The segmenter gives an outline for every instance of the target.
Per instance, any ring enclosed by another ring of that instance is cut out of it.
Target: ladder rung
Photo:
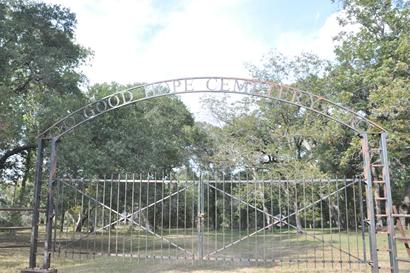
[[[397,261],[410,263],[410,259],[396,258]]]
[[[388,248],[378,248],[377,251],[384,251],[389,252],[392,251]]]
[[[395,236],[396,241],[397,240],[406,241],[410,241],[410,238],[409,237]]]
[[[373,183],[378,184],[385,184],[384,180],[374,180]]]
[[[383,167],[384,165],[380,163],[373,163],[372,166],[375,167]]]
[[[383,214],[376,214],[376,217],[386,217],[389,215]]]
[[[392,214],[393,217],[399,217],[410,218],[410,214]]]
[[[375,200],[385,201],[388,199],[385,197],[375,197]]]

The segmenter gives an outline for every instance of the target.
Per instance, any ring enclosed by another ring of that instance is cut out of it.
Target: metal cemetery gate
[[[396,248],[396,240],[409,241],[405,235],[395,236],[395,219],[408,216],[394,213],[387,148],[387,133],[384,128],[364,116],[362,111],[353,110],[320,96],[290,86],[268,81],[226,77],[195,77],[170,80],[141,85],[109,95],[72,111],[37,136],[37,147],[31,240],[28,272],[38,267],[37,259],[39,228],[39,210],[42,198],[41,194],[44,160],[49,162],[45,176],[47,180],[46,217],[44,251],[42,269],[49,270],[51,266],[51,254],[70,255],[105,255],[144,258],[205,260],[237,260],[247,262],[299,265],[311,263],[315,266],[345,269],[358,266],[373,273],[382,272],[399,273],[399,262],[410,264],[410,259],[401,258]],[[262,177],[238,175],[226,177],[207,175],[179,178],[148,176],[115,176],[99,180],[75,179],[57,179],[58,143],[70,132],[102,115],[129,105],[165,96],[183,95],[188,93],[224,93],[245,95],[292,105],[303,111],[307,110],[340,125],[360,138],[362,148],[363,180],[273,180]],[[377,228],[381,224],[388,228],[379,236]],[[58,181],[58,200],[55,200],[56,181]],[[380,240],[384,245],[387,238],[387,249],[382,250]]]
[[[368,232],[365,223],[366,207],[363,180],[341,179],[301,180],[278,180],[254,177],[250,179],[244,172],[230,177],[207,175],[177,178],[136,175],[113,176],[105,179],[58,179],[56,202],[56,220],[54,228],[54,255],[74,257],[119,256],[140,259],[179,259],[212,261],[216,260],[268,264],[275,266],[305,266],[352,270],[369,270]]]

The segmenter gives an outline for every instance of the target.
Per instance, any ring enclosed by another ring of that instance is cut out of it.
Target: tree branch
[[[8,158],[14,155],[19,154],[25,151],[31,150],[36,148],[36,145],[34,144],[27,144],[25,145],[16,147],[12,149],[7,151],[0,159],[0,170],[2,170],[5,168],[5,164]]]

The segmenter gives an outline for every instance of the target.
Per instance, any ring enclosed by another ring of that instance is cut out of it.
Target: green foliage
[[[393,181],[398,188],[409,185],[410,177],[410,170],[409,166],[410,160],[410,75],[409,71],[410,61],[410,10],[406,1],[370,1],[348,0],[342,2],[347,16],[341,19],[341,24],[355,24],[359,29],[354,33],[342,33],[337,37],[341,44],[336,49],[338,64],[334,69],[329,80],[343,102],[352,106],[357,109],[361,109],[365,111],[369,118],[378,122],[388,131],[389,137],[388,141]]]
[[[154,172],[170,172],[173,168],[188,165],[190,160],[202,153],[202,145],[206,144],[205,136],[196,125],[192,116],[182,102],[177,97],[162,97],[137,103],[105,114],[81,126],[63,138],[59,147],[59,170],[61,174],[80,175],[98,175],[131,172],[137,173]],[[103,97],[111,93],[127,88],[114,83],[112,84],[99,84],[91,87],[87,95],[93,99]]]
[[[217,166],[222,166],[231,170],[248,168],[259,169],[267,169],[270,173],[284,177],[291,178],[295,177],[300,178],[304,176],[308,177],[320,175],[320,171],[316,162],[317,151],[321,148],[320,144],[326,141],[323,131],[323,127],[335,126],[331,122],[321,119],[315,114],[299,107],[271,100],[246,98],[242,100],[226,97],[222,99],[214,98],[207,98],[204,102],[215,117],[223,122],[223,127],[206,127],[215,145],[213,155],[210,159]],[[260,68],[253,66],[249,66],[253,75],[264,80],[274,80],[278,82],[297,81],[294,85],[299,88],[308,90],[323,96],[325,83],[323,76],[327,74],[330,67],[329,63],[314,56],[307,54],[291,59],[275,52],[271,52]],[[261,157],[270,157],[274,159],[268,164],[262,164]],[[228,101],[232,101],[231,106]]]
[[[50,124],[67,109],[82,102],[83,97],[78,86],[84,81],[84,76],[76,69],[86,61],[89,51],[76,44],[74,40],[74,34],[76,23],[75,15],[67,9],[59,6],[29,1],[1,1],[0,6],[0,92],[2,99],[0,103],[0,150],[3,156],[0,170],[3,177],[10,180],[16,180],[31,166],[25,166],[24,156],[33,146],[35,136]],[[20,151],[19,146],[28,146]]]

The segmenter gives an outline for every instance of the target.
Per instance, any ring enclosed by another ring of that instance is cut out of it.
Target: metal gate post
[[[37,141],[37,153],[36,157],[35,180],[34,191],[33,210],[32,223],[31,240],[29,260],[29,268],[35,268],[36,266],[37,245],[38,241],[38,235],[39,213],[40,199],[41,193],[41,189],[43,157],[43,148],[44,140],[40,138]]]
[[[372,273],[378,273],[379,271],[377,248],[376,230],[375,217],[373,197],[373,182],[371,170],[371,163],[369,146],[367,133],[361,133],[362,151],[364,167],[364,176],[366,183],[366,195],[367,215],[369,227],[369,234],[370,254],[372,270]]]
[[[198,184],[198,212],[197,219],[198,219],[197,223],[198,241],[198,256],[200,261],[204,260],[203,259],[203,243],[204,223],[204,188],[202,179],[202,175],[200,175],[200,178]]]
[[[44,246],[44,253],[43,268],[46,269],[50,268],[51,253],[52,235],[52,229],[54,214],[54,199],[53,201],[54,188],[56,180],[57,156],[57,138],[53,138],[51,142],[51,151],[49,168],[48,189],[47,199],[46,218],[46,234]]]
[[[385,191],[386,205],[385,212],[387,216],[388,236],[389,253],[391,272],[393,273],[397,273],[399,272],[397,260],[397,250],[396,246],[394,224],[394,220],[392,216],[392,209],[393,203],[392,199],[390,179],[389,172],[389,163],[387,151],[387,139],[386,132],[382,132],[380,141],[381,151],[381,158],[383,166],[383,178],[385,185]]]

